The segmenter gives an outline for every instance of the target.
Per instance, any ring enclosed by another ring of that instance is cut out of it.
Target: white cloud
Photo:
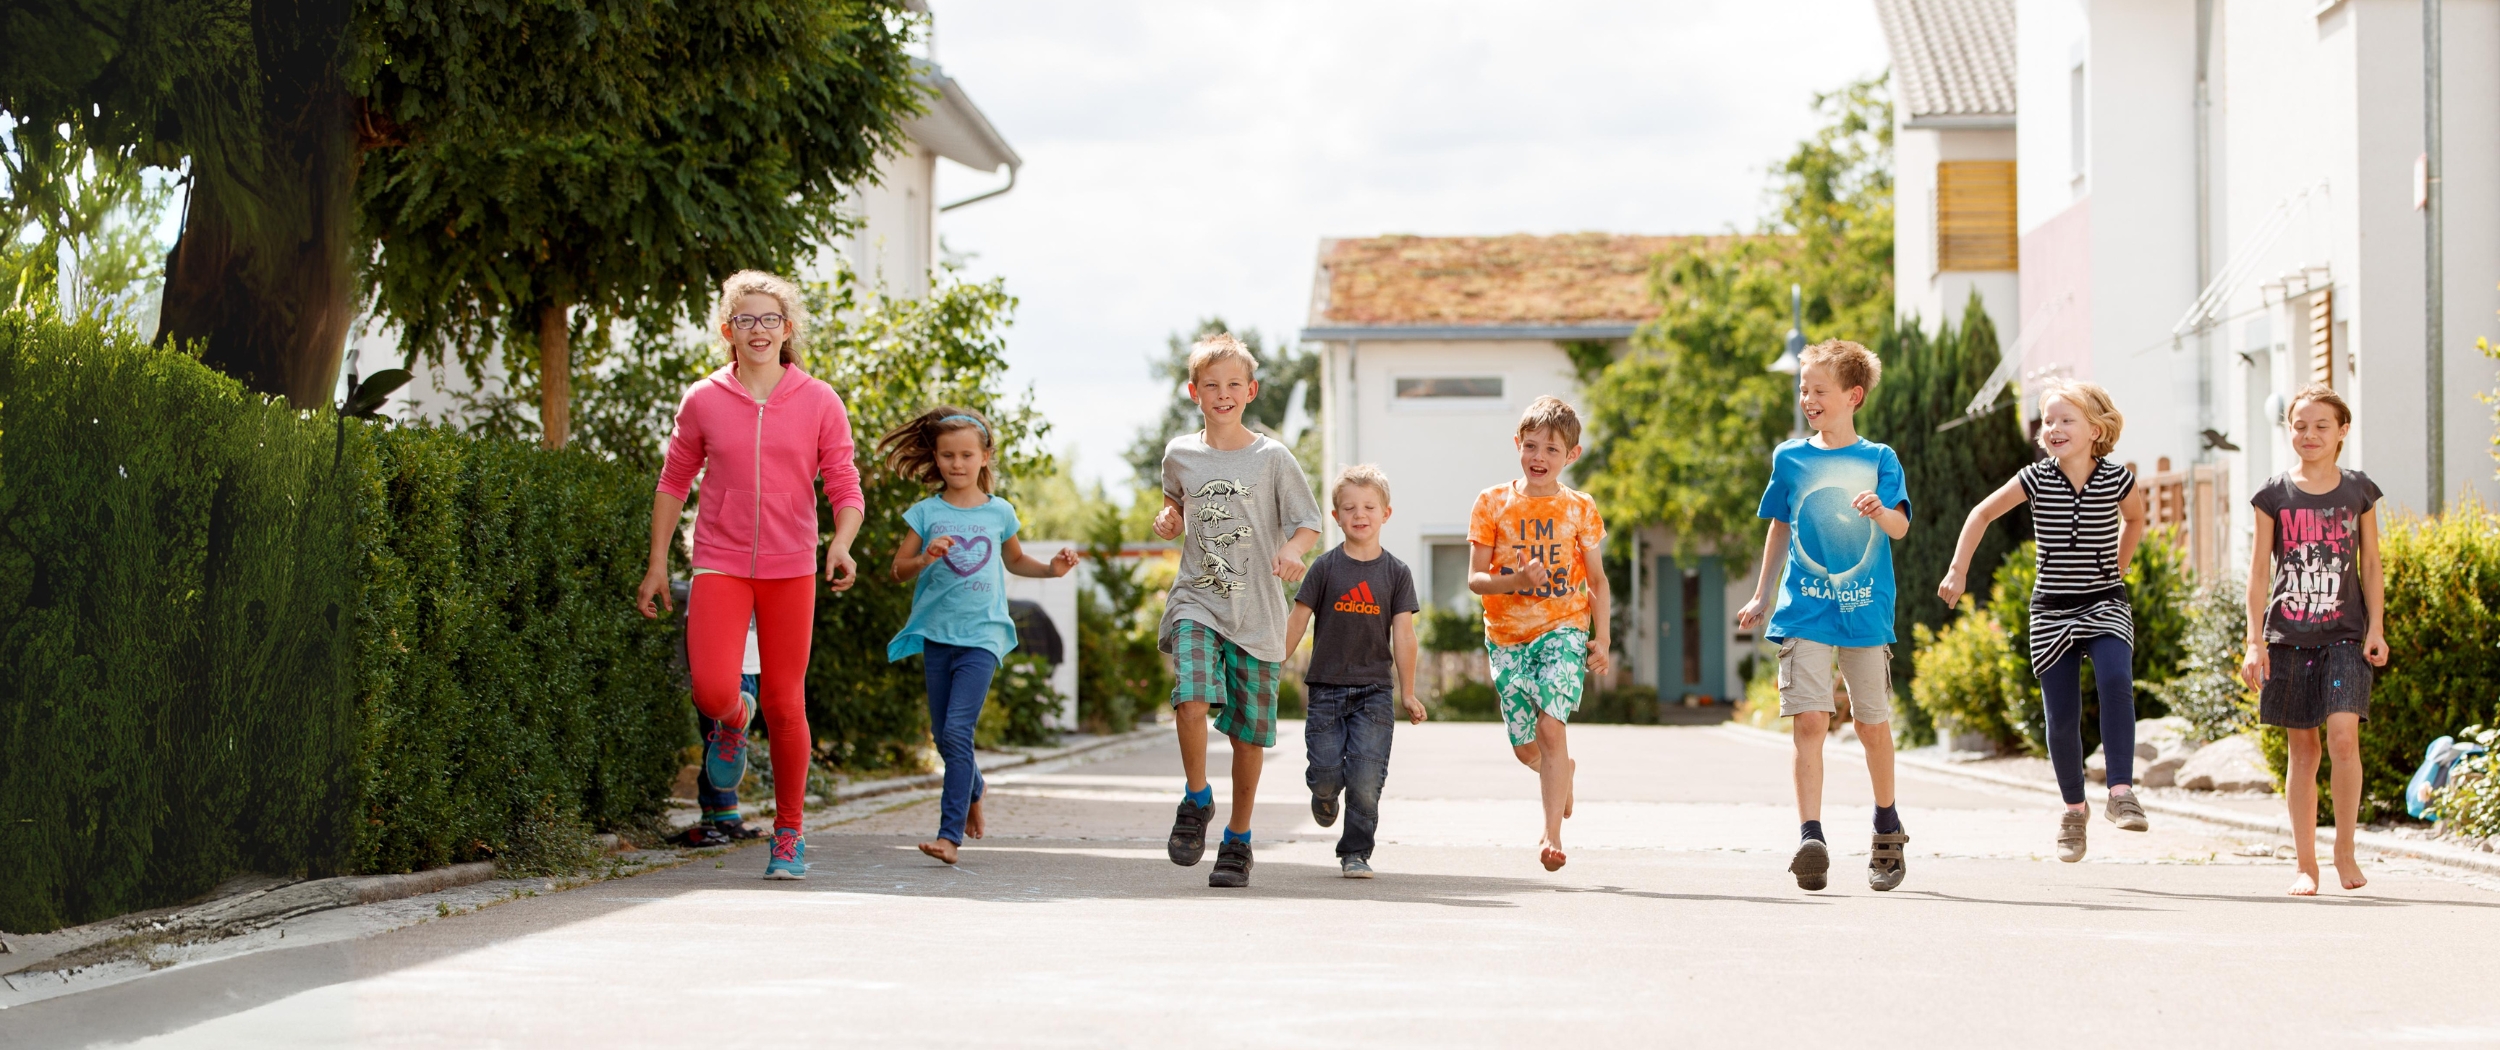
[[[1320,237],[1391,233],[1710,232],[1751,225],[1762,212],[1767,167],[1815,127],[1811,96],[1884,68],[1885,47],[1868,0],[1649,3],[1335,2],[1178,3],[1173,0],[1044,4],[1023,0],[935,0],[938,58],[1027,161],[1014,193],[943,216],[940,230],[951,249],[974,254],[973,276],[1003,275],[1022,303],[1008,346],[1016,384],[1032,383],[1060,442],[1080,447],[1079,474],[1125,482],[1119,453],[1162,402],[1143,364],[1169,333],[1212,313],[1278,337],[1302,326]],[[988,188],[997,179],[941,164],[941,200]]]

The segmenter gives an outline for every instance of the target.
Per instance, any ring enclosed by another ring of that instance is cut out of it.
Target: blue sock
[[[1251,832],[1247,831],[1236,833],[1226,827],[1223,833],[1222,842],[1227,843],[1248,843],[1251,839]]]
[[[1824,842],[1825,838],[1820,822],[1811,820],[1803,822],[1801,829],[1801,841],[1808,839]]]
[[[1185,800],[1196,806],[1211,806],[1213,799],[1211,783],[1192,791],[1185,792]]]
[[[1894,806],[1880,806],[1875,809],[1874,825],[1877,833],[1888,834],[1898,833],[1903,829],[1896,810]]]

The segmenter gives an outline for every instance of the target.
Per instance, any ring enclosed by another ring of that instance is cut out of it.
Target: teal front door
[[[1657,678],[1661,699],[1672,700],[1693,694],[1731,701],[1725,686],[1726,626],[1724,563],[1718,556],[1706,556],[1681,564],[1672,557],[1658,557],[1655,563],[1658,625]]]

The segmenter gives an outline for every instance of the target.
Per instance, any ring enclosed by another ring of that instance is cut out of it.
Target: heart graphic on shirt
[[[992,540],[987,535],[973,538],[955,537],[953,545],[943,557],[944,565],[960,577],[968,577],[983,568],[990,560],[994,547]]]

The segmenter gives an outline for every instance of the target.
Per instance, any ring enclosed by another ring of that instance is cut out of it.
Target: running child
[[[809,318],[795,285],[773,274],[742,270],[725,280],[711,315],[728,358],[722,367],[689,388],[681,403],[655,494],[648,569],[636,599],[643,616],[657,618],[653,599],[668,603],[667,553],[698,472],[705,483],[693,540],[687,639],[695,706],[723,724],[716,746],[743,772],[749,727],[759,705],[767,727],[776,797],[775,829],[764,877],[796,880],[806,875],[803,815],[811,741],[805,717],[804,682],[813,626],[818,542],[823,541],[823,577],[838,594],[857,581],[851,550],[865,508],[846,408],[831,386],[796,367]],[[756,700],[743,699],[738,689],[747,624],[753,619],[761,669]],[[832,537],[825,541],[815,509],[818,477],[836,519]]]
[[[1470,514],[1470,591],[1483,597],[1487,650],[1495,687],[1515,757],[1539,774],[1544,823],[1538,857],[1547,872],[1565,865],[1561,828],[1570,811],[1575,763],[1569,756],[1566,725],[1582,701],[1585,677],[1607,673],[1610,648],[1610,592],[1599,554],[1606,530],[1593,498],[1561,484],[1562,471],[1581,456],[1581,423],[1573,407],[1556,397],[1540,396],[1526,410],[1513,433],[1523,476],[1479,493]]]
[[[2334,860],[2344,890],[2366,886],[2353,844],[2363,778],[2357,725],[2367,719],[2376,668],[2386,665],[2389,653],[2383,630],[2384,588],[2375,505],[2382,493],[2365,473],[2336,467],[2353,416],[2346,402],[2329,387],[2318,383],[2295,394],[2285,421],[2300,465],[2267,481],[2250,499],[2255,511],[2243,680],[2260,691],[2259,722],[2285,728],[2288,747],[2286,786],[2298,872],[2288,893],[2314,896],[2321,880],[2316,855],[2316,780],[2322,725],[2331,761],[2331,792],[2336,824]]]
[[[2149,819],[2131,787],[2136,735],[2132,672],[2132,612],[2123,575],[2146,529],[2146,501],[2131,472],[2107,460],[2120,435],[2124,419],[2103,387],[2089,383],[2052,378],[2040,392],[2038,445],[2046,454],[1971,510],[1960,534],[1953,561],[1937,592],[1950,605],[1964,593],[1969,563],[1987,526],[2028,499],[2036,538],[2038,573],[2029,609],[2029,663],[2042,688],[2050,758],[2066,805],[2056,836],[2059,860],[2073,864],[2086,856],[2089,810],[2085,800],[2080,665],[2087,656],[2094,666],[2108,790],[2105,816],[2121,830],[2146,831]]]
[[[1177,681],[1172,700],[1187,787],[1166,847],[1172,862],[1187,867],[1200,861],[1214,800],[1205,769],[1209,723],[1232,742],[1232,807],[1209,883],[1210,887],[1246,888],[1253,863],[1251,816],[1265,749],[1276,742],[1276,690],[1285,653],[1286,598],[1270,577],[1295,583],[1306,575],[1302,559],[1319,540],[1320,511],[1295,457],[1282,443],[1248,429],[1241,415],[1257,396],[1256,359],[1247,347],[1227,333],[1198,340],[1190,353],[1188,393],[1201,409],[1206,428],[1170,440],[1162,464],[1163,504],[1153,530],[1166,541],[1183,537],[1180,565],[1159,629],[1159,648],[1175,657]]]
[[[945,766],[938,833],[917,848],[932,857],[953,865],[965,836],[982,838],[985,828],[980,806],[985,787],[974,753],[974,732],[994,674],[1018,638],[1005,591],[1005,573],[1034,578],[1062,577],[1076,566],[1077,550],[1067,546],[1046,564],[1025,554],[1017,537],[1020,522],[1011,503],[993,494],[995,435],[988,421],[972,410],[942,404],[885,433],[877,446],[886,466],[898,476],[939,490],[905,510],[906,531],[894,554],[891,572],[897,582],[917,579],[911,615],[888,647],[890,661],[923,656],[932,737]],[[945,571],[924,571],[942,563]]]
[[[1793,776],[1801,824],[1800,841],[1789,868],[1802,890],[1826,887],[1830,853],[1820,821],[1824,775],[1823,746],[1837,713],[1833,674],[1845,682],[1875,801],[1868,881],[1871,889],[1888,892],[1906,879],[1906,833],[1897,812],[1889,678],[1895,597],[1890,542],[1907,535],[1911,509],[1902,467],[1894,449],[1859,436],[1853,418],[1880,379],[1881,362],[1857,342],[1832,340],[1807,348],[1801,356],[1797,395],[1812,436],[1780,443],[1757,515],[1770,519],[1755,594],[1739,613],[1738,625],[1747,631],[1769,620],[1764,637],[1778,646],[1777,676],[1783,717],[1792,718]],[[1775,577],[1781,580],[1775,609],[1768,591]]]
[[[1391,515],[1388,480],[1375,465],[1346,467],[1335,480],[1331,495],[1332,513],[1346,539],[1314,561],[1296,592],[1286,631],[1286,652],[1296,650],[1307,626],[1314,641],[1306,675],[1306,776],[1314,818],[1324,828],[1337,821],[1342,793],[1346,826],[1336,849],[1345,878],[1372,878],[1371,858],[1396,715],[1392,708],[1393,682],[1411,723],[1420,724],[1427,714],[1414,689],[1417,647],[1414,619],[1419,604],[1410,569],[1381,547],[1379,529]]]

